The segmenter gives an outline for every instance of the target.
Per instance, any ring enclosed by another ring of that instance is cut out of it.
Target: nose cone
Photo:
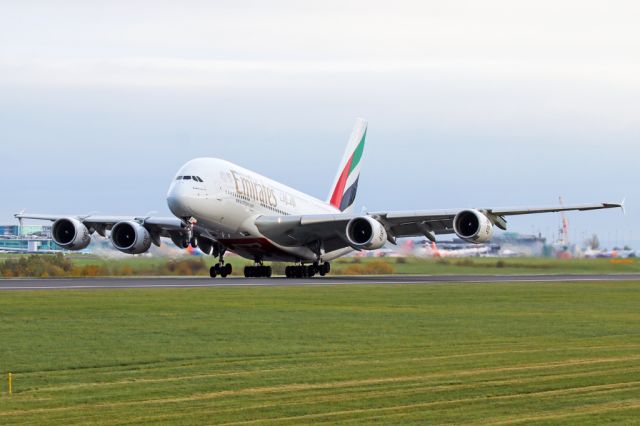
[[[167,195],[167,203],[169,208],[174,215],[178,217],[188,217],[193,216],[192,203],[192,195],[188,186],[179,181],[172,184]]]

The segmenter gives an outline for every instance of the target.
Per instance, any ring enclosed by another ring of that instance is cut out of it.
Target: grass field
[[[594,283],[461,284],[374,286],[313,286],[297,287],[5,292],[0,299],[0,367],[3,379],[0,401],[0,424],[29,423],[163,424],[260,423],[296,424],[317,422],[366,423],[592,424],[596,423],[637,424],[640,407],[640,282]],[[5,378],[8,371],[15,373],[15,394],[8,396]]]
[[[425,274],[439,275],[448,274],[557,274],[640,273],[640,262],[636,259],[565,259],[543,258],[485,258],[479,257],[463,258],[426,259],[408,257],[410,258],[345,258],[332,262],[332,275]],[[217,261],[210,257],[182,257],[175,259],[158,257],[130,256],[114,259],[82,254],[69,254],[64,257],[71,262],[76,271],[61,276],[123,275],[128,276],[186,275],[208,276],[208,268]],[[229,256],[225,259],[233,265],[235,275],[242,275],[243,268],[250,263],[240,257]],[[2,262],[8,259],[21,259],[24,255],[0,255],[0,276],[8,276],[2,272]],[[284,275],[284,264],[274,264],[274,275]],[[32,274],[19,274],[9,276],[35,276]],[[51,255],[38,255],[39,259]],[[57,275],[47,274],[51,278]]]

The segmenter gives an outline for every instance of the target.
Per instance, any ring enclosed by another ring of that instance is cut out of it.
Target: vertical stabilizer
[[[360,172],[362,158],[364,150],[367,127],[367,122],[360,117],[356,122],[350,137],[336,176],[329,195],[328,203],[344,212],[348,212],[353,208],[356,196]]]

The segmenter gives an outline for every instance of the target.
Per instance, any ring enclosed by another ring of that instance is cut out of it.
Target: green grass
[[[358,268],[376,262],[388,263],[392,268],[388,271],[398,274],[462,275],[477,274],[567,274],[640,273],[640,262],[636,259],[565,259],[543,258],[484,258],[480,257],[464,258],[424,259],[410,258],[343,258],[332,262],[332,274],[339,275],[367,268]],[[94,255],[72,254],[64,256],[80,269],[92,265],[97,266],[102,270],[121,275],[123,270],[128,269],[127,275],[143,276],[176,274],[182,271],[173,272],[167,271],[167,264],[175,260],[159,257],[131,256],[113,259],[102,258]],[[209,257],[180,257],[178,261],[199,262],[201,259],[206,267],[195,273],[203,276],[208,276],[208,267],[216,263],[216,259]],[[251,263],[247,260],[234,256],[228,256],[225,260],[233,265],[235,275],[242,275],[243,267]],[[0,255],[0,266],[4,260],[25,257],[22,255]],[[274,268],[275,274],[283,275],[285,264],[277,264]]]
[[[637,424],[640,409],[640,282],[570,283],[320,286],[290,287],[14,292],[3,292],[0,299],[0,368],[3,379],[0,401],[0,424],[86,424],[200,424],[246,422],[293,424],[320,422],[344,423],[430,423]],[[6,371],[15,372],[15,394],[6,395]]]
[[[472,257],[465,258],[424,259],[408,258],[398,263],[398,259],[385,259],[394,265],[396,273],[405,274],[548,274],[558,274],[571,273],[576,274],[609,273],[640,273],[640,263],[635,259],[566,259],[544,258],[500,258]]]

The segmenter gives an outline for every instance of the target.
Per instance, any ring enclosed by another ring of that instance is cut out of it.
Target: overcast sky
[[[559,194],[569,203],[627,200],[627,217],[617,211],[571,214],[569,218],[574,241],[596,232],[609,244],[640,240],[639,162],[640,148],[640,3],[633,1],[383,1],[172,1],[41,1],[0,2],[0,135],[2,168],[0,222],[11,222],[14,212],[141,214],[153,211],[168,215],[165,199],[166,189],[179,166],[195,156],[222,157],[325,199],[356,116],[368,119],[369,127],[358,202],[371,210],[388,210],[556,204]],[[560,220],[556,214],[511,219],[511,230],[556,235]]]

